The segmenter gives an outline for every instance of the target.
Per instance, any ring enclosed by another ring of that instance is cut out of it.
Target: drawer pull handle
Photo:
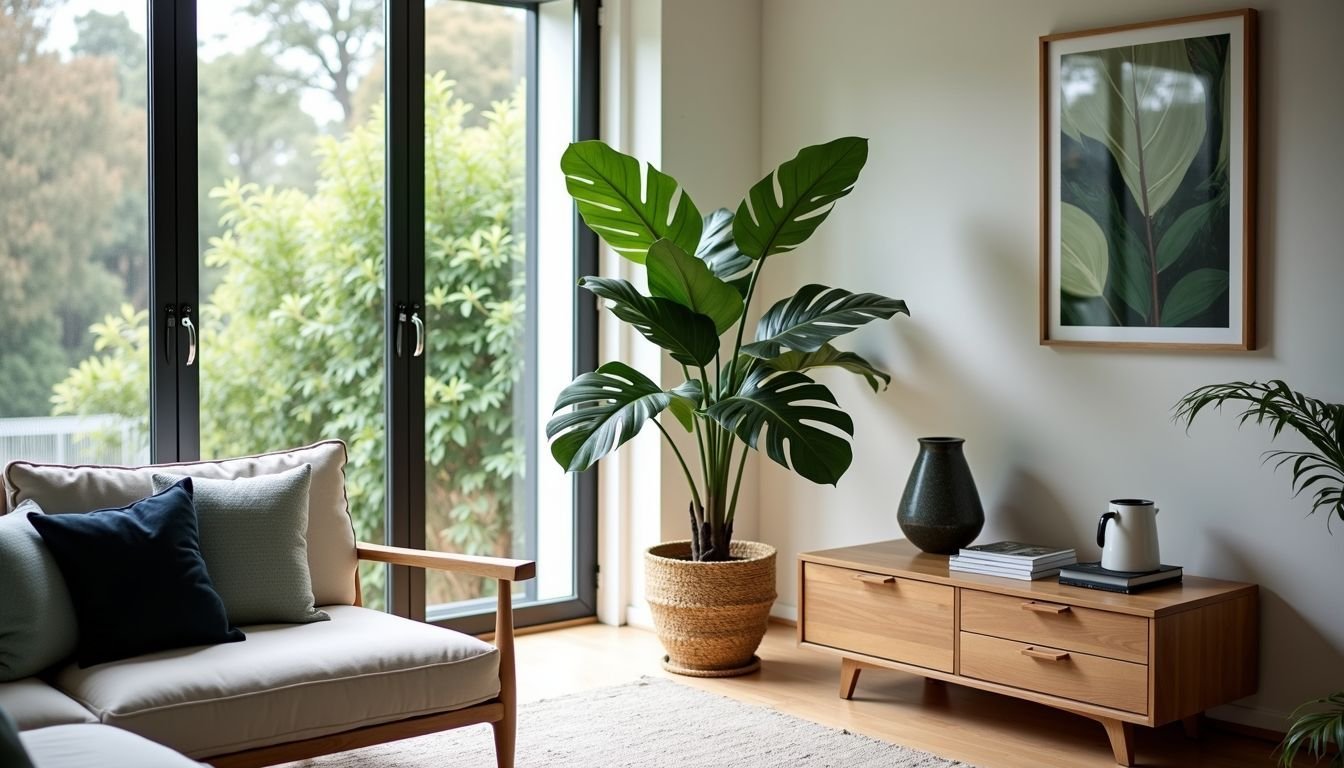
[[[858,573],[853,575],[854,580],[866,583],[875,584],[894,584],[897,579],[893,576],[886,576],[878,574]]]
[[[1071,607],[1067,605],[1063,605],[1031,601],[1021,604],[1022,609],[1039,613],[1056,614],[1070,613]]]
[[[1050,661],[1060,661],[1067,660],[1070,656],[1069,652],[1052,650],[1044,650],[1029,646],[1021,649],[1020,653],[1031,658]]]

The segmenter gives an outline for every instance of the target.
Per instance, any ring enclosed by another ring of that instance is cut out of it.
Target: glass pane
[[[384,183],[382,55],[382,2],[365,0],[328,4],[213,0],[198,4],[198,111],[201,296],[201,455],[208,458],[275,450],[335,437],[347,441],[346,489],[360,540],[384,540]],[[384,568],[363,571],[364,604],[384,608]]]
[[[71,463],[139,464],[149,460],[148,247],[146,5],[141,2],[4,3],[0,24],[0,261],[0,366],[5,387],[0,397],[0,466],[14,459]]]
[[[542,443],[538,400],[552,401],[559,386],[539,388],[539,369],[567,381],[572,371],[572,269],[570,207],[556,173],[533,211],[528,209],[528,193],[538,169],[528,167],[528,144],[538,139],[542,168],[558,168],[558,157],[571,136],[572,3],[544,3],[538,12],[456,0],[441,0],[426,7],[426,297],[428,328],[426,403],[426,547],[449,552],[538,558],[542,577],[517,587],[520,600],[563,598],[574,594],[572,481],[550,465],[537,466]],[[493,609],[494,582],[432,571],[426,578],[426,602],[430,616]],[[528,124],[529,13],[536,13],[539,71],[537,124]],[[538,226],[537,243],[528,242],[529,222]],[[537,516],[537,496],[546,500],[545,516]]]

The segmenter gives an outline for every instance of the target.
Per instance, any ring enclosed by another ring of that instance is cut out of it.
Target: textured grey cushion
[[[39,502],[48,514],[80,513],[104,508],[125,506],[152,493],[152,473],[176,473],[198,478],[230,479],[274,474],[306,464],[313,466],[307,539],[310,571],[316,604],[354,604],[357,563],[354,533],[344,486],[344,469],[347,459],[345,444],[339,441],[325,441],[310,446],[254,456],[144,467],[74,466],[13,461],[4,468],[5,504],[10,510],[28,498]]]
[[[20,734],[19,738],[37,768],[173,768],[208,768],[166,747],[115,727],[100,725],[65,725],[26,731]]]
[[[33,768],[33,764],[21,742],[16,724],[4,711],[0,709],[0,765],[4,768]]]
[[[166,651],[82,669],[70,664],[57,675],[56,685],[96,714],[102,723],[128,730],[198,759],[276,744],[321,737],[367,726],[462,708],[492,699],[500,693],[499,650],[481,640],[446,629],[360,607],[324,606],[333,620],[305,625],[253,625],[245,627],[247,642],[219,644],[186,651]],[[435,765],[454,765],[451,755],[446,755]]]
[[[201,553],[214,586],[222,599],[231,625],[264,623],[299,623],[328,620],[328,614],[315,609],[306,540],[312,467],[306,464],[278,474],[226,480],[193,477],[194,501],[199,522]],[[178,482],[183,475],[155,473],[152,479],[156,494]]]
[[[0,517],[0,587],[4,591],[0,601],[0,682],[12,681],[33,675],[73,654],[77,638],[77,624],[70,595],[60,570],[40,537],[27,518],[27,513],[43,511],[35,502],[25,501],[14,512]]]
[[[60,725],[98,722],[97,717],[77,702],[39,678],[31,677],[15,681],[0,683],[0,708],[9,714],[16,722],[20,730],[25,730]]]

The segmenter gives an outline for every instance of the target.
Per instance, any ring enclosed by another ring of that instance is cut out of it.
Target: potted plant
[[[1311,513],[1324,509],[1327,517],[1327,529],[1336,516],[1344,521],[1344,404],[1329,403],[1295,392],[1283,380],[1265,382],[1235,382],[1202,387],[1186,394],[1176,405],[1176,419],[1185,421],[1188,428],[1198,414],[1209,405],[1218,408],[1229,401],[1244,405],[1238,423],[1269,424],[1276,438],[1286,426],[1302,435],[1315,450],[1276,450],[1265,453],[1265,461],[1274,460],[1276,468],[1286,465],[1291,466],[1294,495],[1309,490],[1313,491]],[[1344,768],[1344,691],[1326,697],[1304,704],[1292,714],[1290,727],[1279,749],[1281,767],[1291,768],[1299,752],[1304,750],[1317,760],[1333,754],[1329,766]]]
[[[867,139],[849,137],[806,148],[753,186],[734,212],[722,208],[702,217],[686,191],[671,177],[596,140],[572,144],[562,156],[561,168],[583,221],[616,252],[646,268],[648,295],[623,278],[584,276],[579,284],[607,302],[608,309],[680,364],[684,381],[670,388],[616,360],[578,377],[560,393],[546,431],[554,458],[568,471],[584,471],[652,423],[663,435],[687,482],[690,539],[657,545],[646,552],[647,596],[669,670],[706,677],[751,672],[775,595],[774,548],[764,544],[733,540],[733,526],[746,456],[751,448],[816,484],[835,484],[851,464],[853,424],[830,391],[805,373],[814,368],[837,367],[864,377],[876,392],[891,379],[859,355],[838,350],[829,342],[869,322],[908,312],[903,301],[811,284],[769,306],[757,324],[753,338],[744,344],[748,313],[766,263],[800,246],[827,217],[834,203],[850,193],[867,158]],[[667,430],[680,428],[694,435],[695,453],[688,459]],[[657,418],[666,411],[673,417],[665,427]]]

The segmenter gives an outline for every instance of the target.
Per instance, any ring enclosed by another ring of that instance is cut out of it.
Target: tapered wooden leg
[[[1104,726],[1110,741],[1116,763],[1123,766],[1132,766],[1134,762],[1133,738],[1133,727],[1130,723],[1107,718],[1099,718],[1099,722]]]
[[[839,690],[840,697],[844,699],[851,699],[853,695],[861,669],[860,665],[857,662],[845,657],[842,661]]]
[[[506,720],[492,723],[498,768],[513,768],[514,764],[516,729],[516,724],[514,720],[506,716]]]
[[[514,768],[516,736],[516,675],[514,659],[514,632],[512,610],[512,581],[500,579],[498,585],[496,627],[494,642],[499,651],[500,701],[503,706],[503,716],[501,720],[492,724],[497,761],[497,768]]]
[[[1198,739],[1201,734],[1201,715],[1197,714],[1182,719],[1182,724],[1187,737],[1193,739]]]

